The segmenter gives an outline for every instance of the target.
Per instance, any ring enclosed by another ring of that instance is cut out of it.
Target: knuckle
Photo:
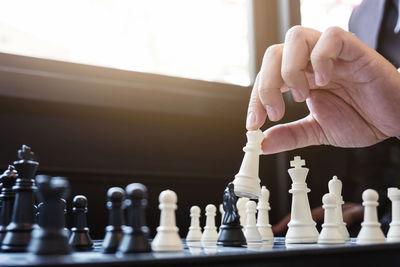
[[[287,66],[283,66],[281,70],[281,75],[283,79],[284,80],[286,81],[292,79],[290,78],[294,76],[294,74],[295,76],[297,72],[298,71],[293,68],[294,67]]]
[[[331,38],[336,38],[340,36],[344,33],[344,30],[339,27],[335,26],[330,26],[332,27],[327,28],[324,32],[325,35]]]
[[[282,51],[282,44],[275,44],[273,45],[272,45],[267,48],[263,59],[266,60],[269,58],[274,57],[272,56],[280,55]]]
[[[317,51],[313,50],[310,56],[311,61],[313,62],[318,61],[322,61],[328,59],[328,57],[319,51]]]
[[[304,27],[297,25],[292,27],[287,31],[287,32],[285,36],[285,42],[290,41],[295,41],[303,38],[304,34]]]
[[[249,105],[249,107],[255,107],[258,103],[259,99],[258,98],[258,94],[252,94],[250,98]]]

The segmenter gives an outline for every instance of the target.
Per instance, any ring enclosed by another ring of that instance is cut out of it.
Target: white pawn
[[[160,225],[157,229],[157,233],[151,245],[153,251],[183,251],[183,246],[182,242],[178,233],[179,229],[176,225],[175,211],[177,208],[177,196],[175,192],[170,190],[164,190],[159,196],[159,209],[161,210],[160,221]]]
[[[244,233],[247,242],[260,242],[262,241],[262,237],[258,230],[257,226],[256,225],[256,214],[257,210],[256,207],[256,203],[253,201],[248,201],[246,205],[247,220]]]
[[[218,235],[215,224],[216,209],[215,205],[210,204],[206,206],[206,214],[205,212],[206,218],[206,224],[201,238],[201,242],[205,244],[211,244],[209,245],[216,243],[218,239]]]
[[[261,144],[264,138],[264,134],[260,129],[255,131],[250,131],[246,132],[247,140],[246,146],[242,149],[245,153],[240,169],[233,182],[235,194],[239,197],[246,197],[254,199],[258,199],[260,194],[259,162],[259,157],[262,152]]]
[[[323,196],[322,200],[324,212],[324,222],[322,225],[322,229],[318,239],[318,243],[325,244],[338,244],[345,243],[345,239],[339,229],[339,225],[337,223],[336,213],[337,201],[336,196],[332,193],[328,193]]]
[[[260,198],[257,207],[258,212],[257,221],[257,226],[260,233],[263,241],[270,241],[274,239],[274,236],[271,228],[271,224],[269,222],[269,212],[270,208],[269,199],[270,194],[268,189],[264,186],[263,187],[262,185]]]
[[[379,194],[375,190],[371,189],[368,189],[363,192],[362,197],[363,201],[362,205],[364,206],[364,220],[361,224],[361,229],[357,237],[356,244],[369,244],[382,243],[386,242],[385,237],[380,227],[380,223],[378,221],[377,210]]]
[[[247,220],[246,209],[246,205],[249,201],[249,199],[245,197],[243,197],[238,199],[236,205],[238,212],[238,213],[240,217],[240,223],[243,228],[243,232],[244,230],[244,226],[245,228]]]
[[[333,193],[335,195],[336,199],[336,217],[339,230],[346,241],[350,241],[350,236],[348,231],[346,227],[346,223],[343,220],[342,206],[344,203],[342,195],[342,182],[336,177],[338,176],[333,176],[333,177],[328,183],[329,193]]]
[[[188,241],[199,241],[201,240],[202,234],[200,224],[200,215],[201,211],[199,207],[197,206],[192,206],[190,210],[191,223],[189,229],[186,239]]]
[[[387,241],[390,242],[400,242],[400,190],[397,188],[388,188],[388,197],[391,201],[392,203],[392,222],[390,223],[390,227],[387,236]]]

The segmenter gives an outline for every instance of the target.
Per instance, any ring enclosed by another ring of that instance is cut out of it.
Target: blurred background
[[[181,236],[185,236],[189,225],[189,207],[196,204],[203,209],[210,203],[219,205],[226,185],[238,171],[243,157],[242,147],[246,144],[245,118],[251,89],[267,46],[284,41],[285,32],[292,26],[299,24],[322,31],[327,27],[335,25],[346,29],[351,12],[362,0],[146,0],[70,0],[66,1],[36,0],[0,0],[0,7],[0,168],[4,169],[17,158],[17,150],[23,144],[31,146],[41,164],[38,173],[68,177],[72,187],[72,195],[82,194],[87,196],[89,205],[88,222],[93,238],[102,238],[107,221],[106,192],[109,187],[138,182],[145,184],[149,191],[148,224],[153,234],[159,222],[158,195],[162,190],[173,189],[178,195],[177,222]],[[320,146],[260,157],[260,177],[271,193],[271,222],[275,223],[289,212],[291,197],[288,193],[291,181],[287,173],[289,162],[296,154],[305,158],[310,171],[308,179],[310,204],[314,207],[321,205],[321,196],[328,191],[327,182],[334,174],[344,181],[344,200],[362,201],[360,196],[354,200],[350,183],[346,184],[351,166],[348,149]],[[305,116],[308,112],[306,105],[293,102],[289,94],[285,94],[287,112],[282,122],[291,121]],[[272,126],[268,122],[263,129]]]

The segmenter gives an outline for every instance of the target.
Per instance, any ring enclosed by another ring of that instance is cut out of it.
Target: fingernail
[[[315,72],[315,82],[317,86],[324,86],[325,84],[325,78],[322,73],[318,72]]]
[[[246,128],[250,129],[254,127],[251,126],[254,126],[256,122],[257,118],[255,113],[254,112],[250,112],[247,117],[246,124]]]
[[[303,101],[303,97],[299,91],[297,90],[291,89],[291,93],[293,98],[296,102],[300,102]]]
[[[268,105],[265,106],[267,111],[268,116],[271,121],[276,121],[278,116],[277,110],[273,107]]]

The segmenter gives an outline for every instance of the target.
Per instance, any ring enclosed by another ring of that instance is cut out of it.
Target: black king
[[[22,252],[26,251],[31,238],[32,231],[35,227],[34,192],[36,188],[35,184],[34,177],[39,165],[39,163],[34,160],[34,154],[29,146],[23,145],[21,149],[18,152],[18,156],[20,160],[14,162],[13,164],[18,173],[18,177],[15,184],[12,188],[16,194],[12,218],[10,224],[7,226],[6,231],[1,247],[1,251],[14,252]]]

